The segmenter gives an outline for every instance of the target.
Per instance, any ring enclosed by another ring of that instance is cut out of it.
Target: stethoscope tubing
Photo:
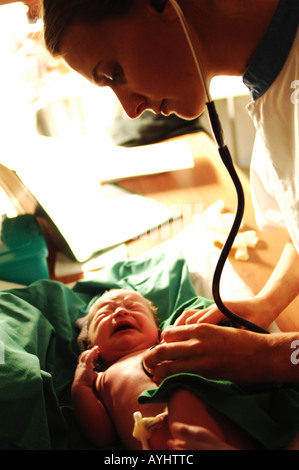
[[[235,218],[229,234],[220,254],[218,262],[215,269],[212,284],[212,291],[214,300],[221,313],[237,326],[242,326],[248,330],[258,333],[268,334],[268,331],[253,323],[237,315],[229,310],[224,304],[221,298],[220,291],[220,282],[225,262],[226,262],[236,236],[238,232],[244,215],[245,201],[243,188],[240,180],[234,166],[229,149],[225,144],[221,122],[217,113],[216,107],[210,96],[209,90],[205,76],[204,70],[197,52],[192,40],[187,21],[181,9],[176,0],[168,0],[176,11],[187,40],[199,75],[203,86],[206,99],[206,104],[211,125],[215,141],[218,145],[218,152],[231,178],[236,190],[237,198],[237,208]]]

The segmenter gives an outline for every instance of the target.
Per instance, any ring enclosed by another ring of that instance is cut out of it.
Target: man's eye
[[[123,71],[121,67],[118,65],[116,65],[113,70],[112,76],[111,77],[113,82],[119,82],[123,81],[124,77]]]
[[[110,71],[104,72],[102,76],[103,76],[104,80],[110,82],[115,83],[120,82],[123,80],[123,76],[122,69],[119,67],[117,66]]]
[[[94,83],[100,86],[108,86],[114,84],[121,83],[125,83],[125,76],[122,68],[119,63],[109,63],[104,66],[100,61],[99,66],[95,68],[92,75]]]

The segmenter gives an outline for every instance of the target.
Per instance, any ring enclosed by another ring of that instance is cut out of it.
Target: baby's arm
[[[80,425],[88,438],[95,444],[100,447],[108,446],[112,444],[116,441],[117,435],[113,424],[108,413],[103,405],[98,399],[94,392],[93,385],[98,373],[94,371],[94,360],[98,354],[98,347],[88,350],[81,354],[72,386],[72,397],[75,414]]]

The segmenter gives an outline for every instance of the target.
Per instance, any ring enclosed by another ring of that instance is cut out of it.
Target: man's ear
[[[164,11],[167,0],[151,0],[150,3],[151,7],[156,11],[159,13],[162,13]]]
[[[171,4],[170,1],[166,0],[149,0],[149,7],[152,13],[158,14],[162,14],[169,19],[175,19],[177,18],[177,14],[175,10]]]

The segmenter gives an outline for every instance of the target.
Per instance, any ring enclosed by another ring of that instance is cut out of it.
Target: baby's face
[[[159,332],[149,302],[138,293],[134,291],[121,289],[116,291],[108,292],[98,299],[92,306],[89,313],[92,318],[89,327],[89,338],[92,346],[96,345],[99,346],[101,356],[107,365],[110,365],[125,355],[150,347],[158,342],[159,338]]]

